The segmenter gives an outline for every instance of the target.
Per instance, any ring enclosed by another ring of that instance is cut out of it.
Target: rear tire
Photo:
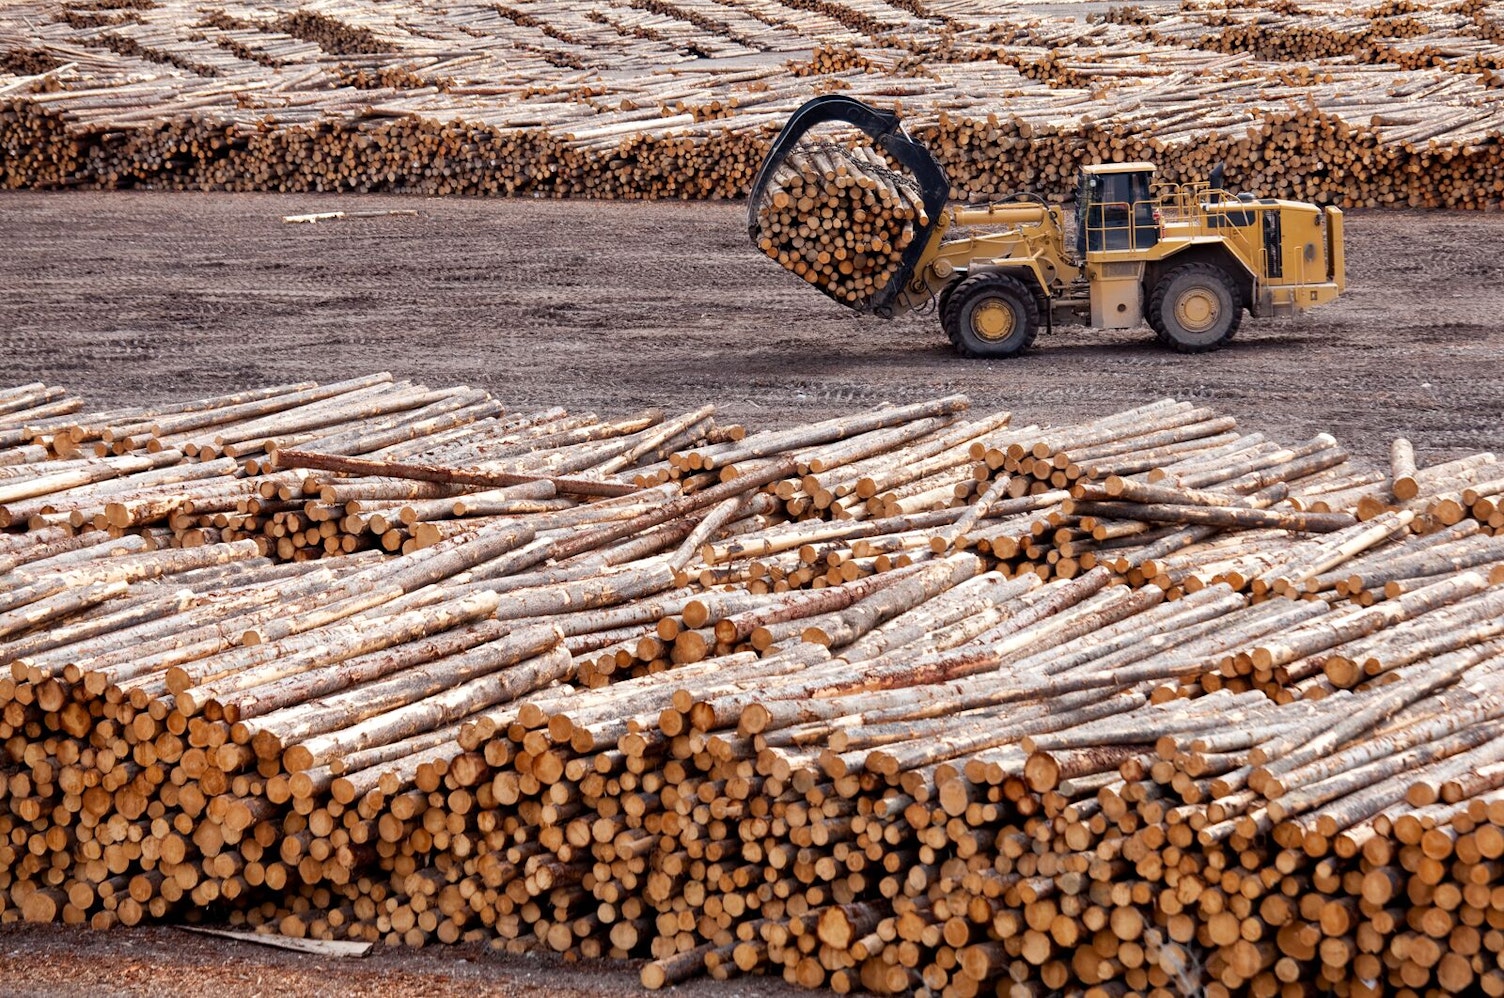
[[[1035,296],[1019,278],[996,272],[988,272],[970,276],[955,286],[944,302],[941,316],[943,326],[958,352],[963,356],[982,358],[1003,358],[1015,356],[1028,348],[1034,341],[1038,331],[1039,313]]]
[[[1208,264],[1192,263],[1172,270],[1161,279],[1150,296],[1147,320],[1159,340],[1181,353],[1210,352],[1221,348],[1236,332],[1241,322],[1243,309],[1233,281],[1222,269]]]

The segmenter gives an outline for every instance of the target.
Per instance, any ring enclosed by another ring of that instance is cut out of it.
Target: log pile
[[[0,919],[108,926],[207,918],[289,935],[407,944],[487,939],[498,949],[640,960],[644,986],[759,972],[838,991],[1041,994],[1054,990],[1363,994],[1499,988],[1496,892],[1504,850],[1503,549],[1496,535],[1492,454],[1424,465],[1398,440],[1386,469],[1356,464],[1328,435],[1283,447],[1200,408],[1168,400],[1072,426],[1023,426],[954,397],[755,433],[715,424],[713,409],[608,419],[496,412],[441,430],[419,418],[426,390],[380,377],[333,386],[288,386],[151,410],[84,414],[84,401],[41,384],[0,391],[19,437],[0,452],[0,488],[36,488],[72,509],[157,486],[191,500],[223,454],[168,447],[172,418],[226,428],[225,440],[276,440],[225,480],[312,482],[326,504],[376,497],[442,528],[420,549],[286,560],[254,538],[181,543],[169,518],[113,527],[22,517],[0,535],[0,730],[6,749],[0,812]],[[415,448],[400,457],[371,444],[396,432],[372,402],[390,396]],[[285,427],[243,421],[274,399]],[[130,439],[120,456],[73,456]]]
[[[150,543],[189,547],[215,541],[255,540],[259,553],[287,561],[375,548],[393,551],[427,547],[453,532],[451,520],[536,513],[555,514],[559,527],[627,516],[634,508],[626,505],[612,513],[570,513],[582,495],[619,495],[633,491],[628,482],[571,477],[577,470],[623,468],[660,459],[676,445],[738,437],[740,427],[718,427],[708,409],[667,421],[659,409],[612,421],[556,409],[507,415],[489,394],[466,388],[433,390],[379,374],[325,385],[309,382],[238,393],[176,406],[81,413],[82,401],[37,384],[8,392],[0,404],[16,411],[1,415],[0,525],[96,531],[117,539],[131,533]],[[480,462],[467,484],[443,474],[416,481],[357,475],[326,482],[277,461],[295,447],[305,468],[340,457],[384,466],[413,459]]]
[[[0,186],[514,194],[632,198],[734,198],[744,195],[776,129],[811,93],[835,90],[902,112],[907,129],[934,149],[961,197],[986,198],[1029,188],[1051,198],[1070,197],[1079,164],[1102,161],[1154,160],[1170,180],[1201,179],[1221,160],[1233,185],[1255,192],[1358,206],[1489,207],[1499,201],[1501,29],[1487,4],[1394,3],[1366,12],[1333,3],[1209,6],[1151,18],[1127,9],[1088,24],[1062,17],[998,17],[985,6],[831,2],[697,4],[620,0],[588,12],[557,0],[473,7],[439,16],[422,3],[352,3],[317,13],[277,0],[217,13],[177,0],[132,9],[84,11],[49,0],[26,0],[0,13]],[[722,67],[708,60],[796,55]]]
[[[862,144],[847,148],[832,142],[807,143],[786,157],[773,174],[758,214],[758,245],[767,256],[839,302],[859,306],[884,290],[896,275],[902,255],[930,220],[915,182],[896,172],[876,153]]]
[[[789,72],[796,77],[816,76],[841,73],[853,70],[869,71],[873,69],[873,59],[855,47],[841,47],[830,45],[815,46],[807,61],[790,63]]]

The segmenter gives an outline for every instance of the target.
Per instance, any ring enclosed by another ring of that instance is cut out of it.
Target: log
[[[614,421],[551,411],[484,417],[394,444],[440,469],[503,465],[551,491],[551,470],[585,470],[634,451],[651,483],[620,497],[553,496],[548,507],[411,522],[449,525],[436,547],[329,554],[318,562],[276,557],[254,537],[185,544],[188,530],[231,531],[229,516],[275,520],[284,533],[342,529],[346,516],[391,517],[406,505],[456,503],[482,484],[415,488],[413,480],[217,470],[212,477],[167,475],[190,459],[79,486],[74,509],[180,500],[167,517],[122,527],[17,525],[0,532],[0,923],[36,919],[105,928],[223,911],[232,931],[274,931],[284,939],[424,946],[430,942],[564,953],[567,959],[640,960],[644,984],[774,973],[809,987],[1048,994],[1181,989],[1274,993],[1315,980],[1334,990],[1486,988],[1500,942],[1486,927],[1504,853],[1504,637],[1492,529],[1476,519],[1427,534],[1425,509],[1406,508],[1305,537],[1305,509],[1269,508],[1357,481],[1321,437],[1295,448],[1210,430],[1206,445],[1158,459],[1172,475],[1112,471],[1123,486],[1056,467],[1076,455],[1137,460],[1151,436],[1217,422],[1172,400],[1101,420],[1054,428],[947,422],[954,401],[890,408],[775,434],[690,441],[681,468],[642,446],[698,421],[656,412]],[[923,469],[884,500],[910,512],[850,523],[814,503],[885,463]],[[427,397],[427,390],[377,381],[286,412],[286,426]],[[1161,505],[1170,477],[1207,480],[1168,504],[1179,509],[1274,515],[1165,531],[1132,507]],[[356,441],[427,421],[431,404],[329,424],[326,439]],[[33,479],[88,460],[27,449],[15,465]],[[1393,597],[1365,603],[1347,581],[1392,578],[1406,583]],[[1490,482],[1487,460],[1421,482]],[[732,458],[728,480],[687,466],[691,455]],[[225,526],[196,519],[230,495]]]
[[[445,484],[471,485],[492,488],[530,484],[546,480],[558,494],[590,496],[624,496],[637,490],[631,485],[581,479],[522,475],[505,472],[470,472],[460,469],[444,468],[334,456],[290,449],[278,450],[276,457],[277,466],[287,468],[311,468],[348,474],[410,479]]]

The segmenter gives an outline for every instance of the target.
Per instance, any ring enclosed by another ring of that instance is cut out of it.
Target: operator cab
[[[1156,167],[1151,164],[1136,162],[1084,166],[1079,173],[1077,199],[1077,247],[1087,252],[1137,250],[1154,246],[1159,240],[1159,225],[1155,217],[1156,201],[1150,191]]]

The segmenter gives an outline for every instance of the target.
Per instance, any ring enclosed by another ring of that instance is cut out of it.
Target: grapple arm
[[[872,137],[874,144],[910,173],[918,186],[928,220],[905,251],[894,279],[876,295],[861,306],[861,310],[887,317],[892,315],[894,300],[908,284],[949,197],[949,182],[943,169],[927,149],[909,137],[894,112],[879,110],[846,95],[831,94],[813,98],[795,111],[775,139],[756,176],[748,200],[748,231],[755,245],[758,240],[758,213],[768,186],[778,168],[807,132],[821,124],[839,122],[855,127]]]

